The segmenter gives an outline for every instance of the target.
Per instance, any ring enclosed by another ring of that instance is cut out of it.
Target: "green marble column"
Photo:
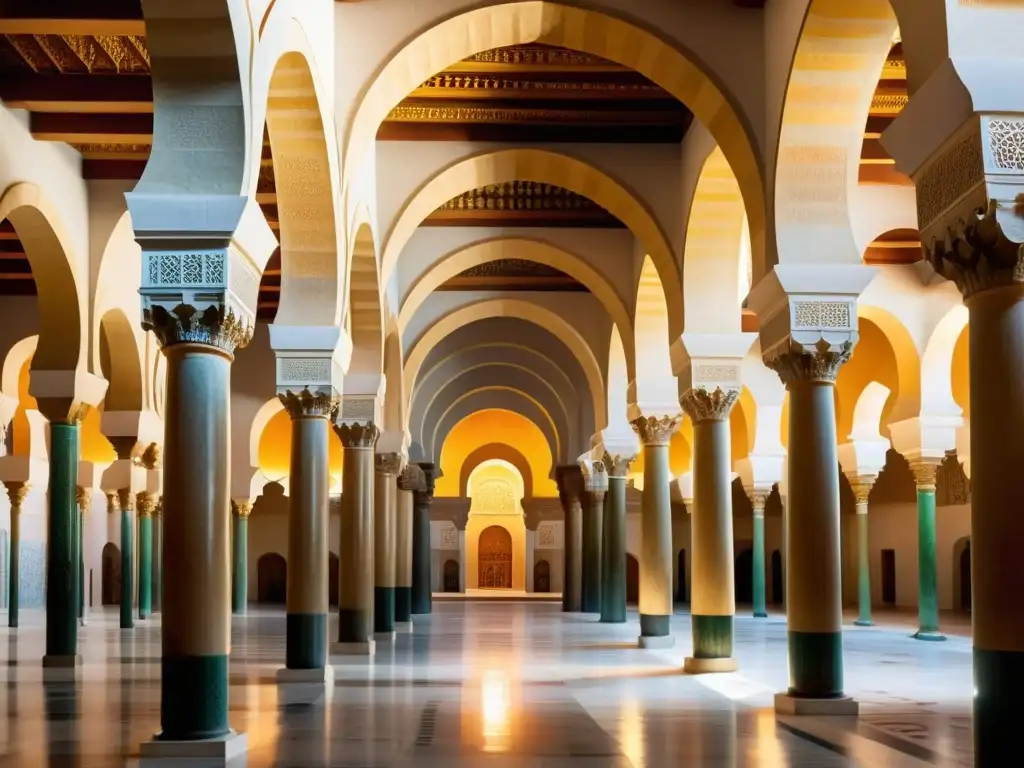
[[[609,474],[603,521],[601,607],[601,623],[625,623],[627,618],[626,605],[626,538],[627,534],[626,517],[626,481],[632,457],[605,454],[604,463]]]
[[[562,602],[563,612],[578,612],[582,610],[582,589],[583,515],[581,497],[585,488],[580,468],[576,464],[556,467],[556,480],[564,516],[564,554],[563,597]]]
[[[918,570],[919,580],[918,609],[919,627],[913,638],[926,641],[943,641],[946,637],[939,631],[939,620],[937,579],[935,483],[938,461],[919,460],[911,463],[917,487],[918,533]]]
[[[234,615],[245,615],[247,611],[248,577],[248,539],[247,535],[248,521],[252,508],[252,502],[248,499],[234,499],[232,550],[233,554],[232,563],[232,611]]]
[[[735,588],[730,428],[729,415],[739,395],[739,390],[717,387],[712,391],[700,387],[688,389],[679,400],[693,424],[694,434],[693,458],[693,505],[691,515],[691,565],[692,579],[691,600],[693,655],[685,659],[684,670],[691,673],[731,672],[738,667],[733,655],[734,638]]]
[[[419,466],[423,473],[423,488],[414,492],[413,546],[412,561],[412,583],[411,614],[416,615],[430,614],[432,610],[430,528],[430,509],[434,487],[434,463],[419,462]]]
[[[119,505],[121,512],[121,586],[120,609],[120,629],[126,629],[134,628],[133,608],[134,536],[133,502],[130,489],[120,489],[118,493]]]
[[[84,596],[85,592],[84,559],[84,514],[76,499],[75,528],[75,558],[76,562],[75,571],[75,597],[76,617],[80,626],[84,625]]]
[[[765,561],[765,509],[768,493],[763,491],[754,491],[752,495],[753,519],[752,591],[753,607],[753,617],[758,618],[767,618],[766,604]]]
[[[47,551],[46,628],[46,654],[43,661],[44,666],[72,666],[76,663],[78,619],[77,604],[78,600],[77,483],[79,455],[79,420],[64,421],[50,421],[49,506],[49,538]]]
[[[153,612],[158,613],[162,612],[163,566],[163,533],[162,498],[157,501],[153,517],[153,571],[152,576]]]
[[[8,627],[17,628],[19,624],[20,594],[20,546],[21,508],[30,486],[23,482],[10,481],[5,483],[11,507],[11,527],[8,596]]]
[[[594,461],[591,466],[586,481],[586,497],[587,507],[584,511],[583,540],[583,550],[582,611],[586,613],[601,614],[602,560],[602,552],[604,501],[608,486],[608,478],[603,461]]]
[[[673,591],[673,554],[670,489],[669,442],[682,420],[681,414],[662,416],[641,417],[633,421],[632,425],[643,446],[644,458],[644,484],[641,501],[640,591],[639,599],[640,630],[639,646],[647,648],[663,648],[672,646],[670,622],[674,610]]]
[[[858,617],[853,624],[859,626],[873,626],[871,614],[872,602],[870,572],[868,513],[868,499],[874,480],[873,476],[853,478],[850,483],[856,499],[856,510],[858,534]]]
[[[152,595],[153,511],[155,507],[155,498],[147,492],[142,492],[137,495],[138,526],[139,540],[138,575],[138,616],[141,621],[149,618],[152,612]]]

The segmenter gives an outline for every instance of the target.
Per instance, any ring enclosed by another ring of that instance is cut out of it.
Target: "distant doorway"
[[[480,533],[478,548],[478,587],[489,589],[510,589],[512,585],[512,541],[510,533],[504,528],[500,526],[489,526]]]
[[[735,562],[734,585],[735,602],[741,604],[749,604],[753,602],[753,568],[752,549],[748,548],[741,551],[737,557]]]
[[[119,548],[114,543],[107,543],[102,550],[101,573],[101,605],[119,605],[121,594],[121,557]]]
[[[626,602],[630,605],[637,605],[639,601],[639,566],[638,561],[632,554],[627,554],[626,567]]]
[[[895,550],[891,549],[884,549],[881,551],[882,587],[882,600],[884,604],[891,605],[896,605],[896,573]]]
[[[261,603],[276,604],[284,604],[286,600],[287,566],[284,557],[276,553],[267,553],[259,558],[257,564],[257,601]]]
[[[972,564],[970,542],[968,539],[959,554],[958,565],[959,599],[957,604],[960,611],[971,614],[972,608]]]
[[[678,552],[677,559],[676,590],[674,598],[675,602],[679,603],[683,603],[687,602],[686,558],[686,550],[683,549]]]
[[[782,605],[784,601],[784,579],[781,552],[778,550],[774,550],[771,557],[772,598],[772,603],[776,605]]]
[[[444,563],[443,570],[443,591],[447,593],[456,593],[460,591],[459,586],[460,568],[457,561],[450,559]]]
[[[329,555],[329,572],[328,576],[329,580],[328,588],[329,598],[329,604],[334,607],[339,605],[339,557],[332,552]]]
[[[546,560],[539,560],[534,567],[534,591],[540,593],[547,593],[551,591],[550,575],[551,571],[550,563]]]

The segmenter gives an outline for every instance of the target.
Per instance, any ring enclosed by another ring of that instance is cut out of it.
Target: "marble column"
[[[766,581],[765,577],[766,569],[765,544],[765,508],[770,491],[754,490],[751,495],[753,520],[752,586],[753,614],[755,618],[767,618],[766,599]]]
[[[79,554],[77,537],[78,517],[76,493],[79,457],[80,424],[87,408],[83,406],[61,418],[55,413],[43,413],[49,418],[50,441],[49,445],[48,526],[46,590],[46,633],[44,667],[73,667],[77,662]]]
[[[328,508],[329,473],[328,460],[330,420],[338,405],[338,398],[330,392],[312,391],[306,387],[301,392],[279,394],[279,399],[291,418],[291,446],[289,476],[288,543],[288,575],[286,593],[286,653],[285,668],[278,671],[278,681],[324,682],[334,677],[327,664],[328,564],[329,553]]]
[[[375,647],[373,638],[374,624],[374,448],[380,433],[378,427],[371,423],[344,423],[334,426],[343,446],[343,486],[341,504],[339,555],[339,610],[338,641],[330,650],[335,653],[373,654]]]
[[[564,515],[563,600],[563,612],[578,612],[582,610],[582,555],[583,551],[582,508],[583,479],[581,469],[575,465],[556,467],[556,479]]]
[[[926,641],[945,641],[945,636],[939,631],[936,540],[936,475],[939,464],[938,460],[920,459],[911,462],[910,466],[915,478],[917,495],[918,539],[918,613],[919,627],[913,638]]]
[[[781,376],[789,394],[789,418],[787,502],[788,515],[786,588],[790,679],[789,693],[776,695],[776,709],[789,714],[815,711],[826,706],[832,714],[857,714],[857,704],[843,694],[842,608],[838,461],[835,416],[835,381],[839,369],[852,353],[852,342],[845,342],[837,351],[830,346],[809,353],[802,347],[790,348],[765,362]]]
[[[247,611],[248,579],[248,521],[252,510],[253,502],[247,498],[237,498],[232,500],[233,511],[232,522],[233,531],[232,538],[232,611],[234,615],[244,616]]]
[[[622,456],[617,454],[613,456],[606,453],[603,460],[608,476],[608,489],[605,498],[602,547],[601,623],[625,623],[627,617],[626,600],[626,563],[627,555],[626,486],[627,477],[633,457]]]
[[[594,461],[586,478],[586,492],[587,508],[584,512],[582,543],[583,547],[582,612],[600,615],[601,611],[602,561],[604,502],[608,487],[608,478],[603,461]]]
[[[674,644],[669,623],[674,610],[673,597],[673,554],[670,489],[669,444],[672,435],[679,427],[682,417],[678,415],[638,417],[631,423],[643,446],[644,464],[644,484],[641,500],[641,535],[639,601],[641,635],[638,644],[643,648],[667,648]]]
[[[138,615],[140,620],[145,620],[150,617],[152,610],[153,515],[156,505],[156,499],[154,495],[144,491],[137,494],[136,499],[136,506],[138,519],[139,541],[138,570]]]
[[[375,455],[374,527],[375,572],[374,585],[374,633],[377,640],[394,640],[395,631],[396,545],[397,541],[396,530],[397,478],[404,461],[399,453],[380,453]]]
[[[130,489],[124,488],[117,491],[120,512],[121,559],[120,629],[132,629],[134,625],[133,610],[134,533],[133,497]]]
[[[684,668],[688,673],[698,673],[735,671],[738,665],[733,657],[733,636],[735,608],[735,589],[730,432],[729,415],[739,395],[736,389],[722,390],[719,386],[712,393],[703,388],[689,388],[681,398],[681,405],[692,421],[694,430],[693,471],[694,502],[691,515],[691,602],[693,645],[693,656],[686,658]],[[763,595],[763,543],[762,539],[762,591]]]
[[[19,625],[20,593],[20,548],[21,508],[29,490],[29,486],[26,482],[8,481],[5,484],[11,507],[10,520],[11,525],[8,606],[8,626],[16,629]]]
[[[459,514],[452,520],[456,527],[459,545],[459,592],[464,594],[466,591],[467,577],[467,556],[466,529],[468,524],[469,508]]]
[[[87,626],[87,621],[88,606],[85,562],[84,553],[84,545],[86,525],[91,507],[91,496],[92,488],[78,486],[76,490],[76,497],[79,513],[79,534],[78,538],[79,544],[79,595],[78,614],[80,626]]]
[[[415,464],[411,463],[405,466],[397,480],[396,523],[396,548],[395,626],[396,632],[409,632],[412,628],[413,540],[415,492],[424,486],[422,470]]]
[[[161,343],[167,366],[164,420],[165,432],[163,463],[163,553],[166,575],[162,587],[161,730],[150,744],[217,739],[226,742],[235,738],[228,724],[231,574],[230,529],[230,375],[235,350],[248,344],[252,327],[229,311],[175,309],[173,314],[158,306],[144,312]],[[143,744],[143,754],[153,747]]]
[[[858,536],[858,617],[853,624],[864,627],[873,626],[871,614],[872,608],[871,582],[870,573],[868,512],[870,491],[874,482],[874,476],[855,476],[850,479],[850,484],[856,500],[856,513]]]
[[[430,614],[432,609],[431,562],[430,510],[434,488],[434,464],[420,462],[419,466],[424,476],[423,488],[414,492],[413,552],[412,559],[412,615]]]
[[[152,579],[153,613],[160,613],[162,609],[163,569],[163,507],[162,496],[156,502],[153,514],[153,560]]]

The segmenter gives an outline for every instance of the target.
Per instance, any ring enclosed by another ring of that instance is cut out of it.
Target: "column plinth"
[[[850,484],[855,496],[858,533],[858,617],[854,624],[858,626],[869,627],[874,625],[871,615],[872,605],[870,571],[868,513],[869,497],[874,481],[874,477],[862,477],[852,478]]]
[[[608,473],[608,490],[605,496],[602,548],[601,623],[625,623],[627,618],[626,599],[626,563],[627,553],[626,540],[627,536],[626,513],[626,482],[630,464],[633,458],[619,455],[612,456],[606,452],[603,462]]]
[[[719,387],[710,392],[703,388],[690,388],[681,398],[681,404],[694,425],[693,477],[694,497],[691,518],[692,577],[691,602],[693,642],[693,656],[686,659],[684,669],[692,673],[734,671],[737,665],[733,657],[733,630],[735,607],[729,414],[739,395],[738,389],[723,390]]]
[[[396,574],[397,478],[402,467],[403,457],[397,453],[383,453],[375,455],[374,528],[375,569],[374,588],[374,634],[385,640],[394,636],[395,631],[396,609]]]
[[[339,617],[337,646],[332,646],[332,652],[373,653],[374,565],[374,448],[380,432],[374,423],[343,423],[334,427],[344,447],[343,488],[341,502],[339,557]]]
[[[683,419],[681,414],[663,416],[640,417],[630,423],[643,445],[644,461],[644,485],[641,501],[641,536],[639,602],[641,635],[639,639],[639,647],[656,648],[670,647],[672,643],[670,620],[674,611],[673,598],[673,562],[670,489],[669,441]]]
[[[338,405],[338,397],[331,392],[312,391],[307,387],[298,393],[288,391],[278,396],[291,418],[292,435],[289,472],[288,561],[289,567],[286,595],[286,655],[285,666],[287,670],[320,670],[320,680],[327,664],[328,562],[329,553],[328,530],[328,491],[329,485],[328,448],[330,420]]]
[[[29,485],[23,482],[9,481],[5,484],[11,507],[11,529],[8,604],[8,628],[17,628],[19,624],[20,594],[20,532],[21,524],[20,517],[22,505],[29,491]]]

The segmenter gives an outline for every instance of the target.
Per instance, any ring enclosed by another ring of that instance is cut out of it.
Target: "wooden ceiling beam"
[[[39,112],[104,113],[153,114],[153,97],[150,77],[122,75],[58,75],[30,74],[26,75],[6,75],[0,79],[0,99],[9,107]]]
[[[148,114],[39,113],[32,112],[30,120],[30,131],[36,140],[59,141],[76,144],[111,144],[115,143],[132,144],[152,144],[153,116]]]
[[[0,34],[105,35],[145,35],[145,28],[140,0],[90,0],[86,3],[79,0],[0,0]]]
[[[129,159],[123,160],[93,159],[85,158],[82,164],[82,176],[88,180],[140,180],[148,160]]]

